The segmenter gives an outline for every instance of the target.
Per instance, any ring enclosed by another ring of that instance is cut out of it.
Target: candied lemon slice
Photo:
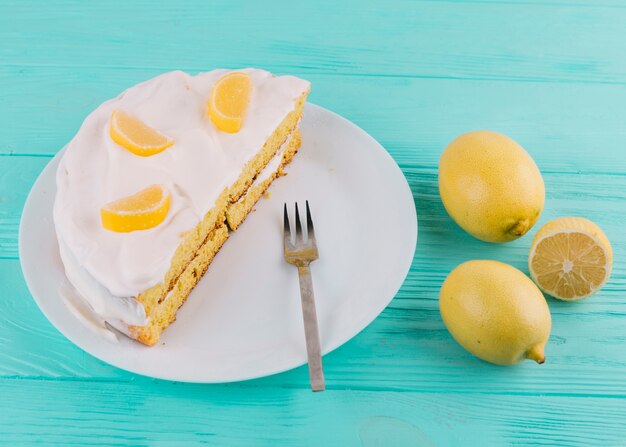
[[[610,276],[612,265],[612,249],[607,237],[597,225],[587,219],[576,217],[562,217],[546,223],[538,232],[533,240],[529,256],[529,268],[532,278],[543,291],[556,298],[569,301],[574,301],[589,297],[598,291],[606,282]]]
[[[250,76],[241,72],[231,72],[221,77],[215,84],[212,89],[208,105],[208,115],[215,126],[220,130],[229,133],[237,133],[241,128],[249,105],[252,88],[252,82]]]
[[[128,232],[152,228],[162,223],[169,211],[171,201],[169,192],[161,185],[152,185],[132,195],[107,204],[101,208],[101,218],[103,227],[108,230],[116,232]]]
[[[144,123],[136,117],[121,110],[116,110],[111,114],[110,125],[110,135],[113,141],[136,155],[143,156],[149,156],[157,154],[168,148],[174,144],[174,140],[152,128]]]

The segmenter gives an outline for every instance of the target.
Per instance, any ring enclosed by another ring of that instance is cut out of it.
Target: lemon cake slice
[[[232,231],[237,229],[273,181],[281,175],[301,144],[299,124],[310,86],[308,82],[292,76],[275,76],[260,69],[245,69],[237,71],[215,70],[194,76],[178,71],[167,73],[130,88],[117,97],[104,103],[88,116],[75,136],[66,147],[57,172],[57,192],[54,208],[54,220],[62,259],[68,279],[98,318],[146,345],[155,345],[164,329],[175,320],[176,312],[184,302]]]

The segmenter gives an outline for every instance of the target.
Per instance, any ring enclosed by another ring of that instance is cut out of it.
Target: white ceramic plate
[[[177,321],[166,330],[157,346],[150,348],[119,335],[116,343],[84,326],[68,309],[58,293],[66,277],[59,256],[52,216],[58,155],[49,163],[33,186],[24,209],[20,226],[19,247],[22,269],[30,291],[44,314],[61,333],[89,354],[125,370],[162,379],[193,382],[227,382],[261,377],[294,368],[307,362],[296,268],[285,263],[282,257],[282,233],[283,203],[309,200],[316,229],[320,258],[312,266],[322,347],[325,354],[351,339],[379,315],[396,294],[409,270],[414,254],[417,236],[417,218],[411,191],[400,169],[380,144],[351,122],[323,108],[308,104],[301,125],[303,145],[288,170],[288,176],[277,180],[270,189],[271,199],[262,199],[243,225],[228,240],[177,315]]]

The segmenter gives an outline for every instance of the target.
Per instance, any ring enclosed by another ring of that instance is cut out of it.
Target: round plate
[[[293,220],[293,203],[309,201],[315,226],[320,258],[311,266],[314,285],[322,348],[325,354],[351,339],[379,315],[399,290],[412,262],[417,238],[417,217],[411,191],[400,169],[380,144],[351,122],[323,108],[308,103],[301,125],[303,146],[287,170],[289,175],[279,179],[270,187],[270,199],[262,198],[244,223],[227,241],[178,313],[176,321],[164,332],[158,345],[149,348],[120,335],[115,342],[86,327],[65,305],[58,292],[66,277],[59,255],[52,216],[58,155],[45,168],[32,188],[24,209],[20,226],[19,249],[22,270],[31,293],[50,322],[71,341],[90,354],[117,367],[140,374],[169,380],[193,382],[228,382],[260,377],[284,371],[305,364],[306,355],[297,270],[284,262],[282,240],[283,203],[290,203]]]

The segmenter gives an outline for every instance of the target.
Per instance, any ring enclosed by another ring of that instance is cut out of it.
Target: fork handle
[[[312,391],[321,391],[325,390],[325,382],[322,363],[321,350],[318,326],[311,273],[308,265],[302,265],[298,267],[300,289],[307,351],[310,382]]]

